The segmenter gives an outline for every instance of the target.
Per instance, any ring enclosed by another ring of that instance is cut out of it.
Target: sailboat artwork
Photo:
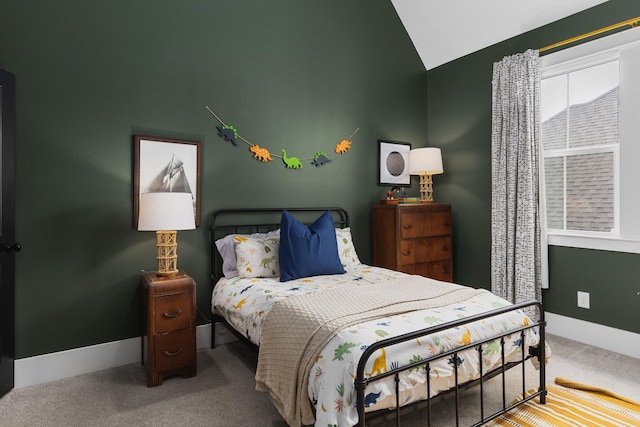
[[[184,168],[184,163],[172,153],[172,156],[166,167],[164,167],[156,177],[152,180],[147,189],[147,192],[184,192],[193,194],[186,174]]]
[[[135,157],[134,176],[134,227],[137,227],[139,211],[140,196],[144,193],[189,193],[192,199],[196,226],[200,226],[201,196],[200,168],[201,160],[201,145],[199,141],[171,139],[134,135],[134,153]]]

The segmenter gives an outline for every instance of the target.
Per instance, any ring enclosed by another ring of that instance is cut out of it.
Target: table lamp
[[[410,150],[409,161],[409,173],[412,175],[420,175],[420,203],[426,203],[433,202],[432,175],[443,173],[443,168],[441,152],[440,148],[430,147],[424,147]]]
[[[138,231],[156,231],[157,245],[157,255],[158,267],[157,274],[161,276],[169,276],[174,275],[178,272],[177,265],[177,230],[184,230],[195,229],[193,202],[191,193],[177,192],[150,192],[140,194],[138,225]]]

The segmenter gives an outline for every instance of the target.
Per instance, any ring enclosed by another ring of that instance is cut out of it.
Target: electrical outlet
[[[578,307],[588,309],[590,308],[590,294],[587,292],[578,291],[577,294],[577,303]]]

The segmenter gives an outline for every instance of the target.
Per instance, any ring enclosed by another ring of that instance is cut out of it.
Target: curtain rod
[[[633,28],[638,26],[638,24],[640,21],[640,16],[635,18],[631,19],[608,26],[577,36],[546,46],[538,49],[539,52],[543,52],[549,50],[568,44],[588,38],[597,35],[617,29],[622,27],[629,26]]]

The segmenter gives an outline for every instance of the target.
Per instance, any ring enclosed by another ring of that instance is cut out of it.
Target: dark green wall
[[[454,277],[457,282],[490,288],[491,206],[491,84],[493,63],[505,56],[541,47],[640,15],[640,3],[636,0],[611,0],[601,5],[428,71],[428,144],[442,147],[445,174],[436,176],[434,186],[437,199],[452,203],[454,215]],[[638,279],[640,255],[568,248],[551,247],[549,252],[550,266],[550,289],[544,292],[543,300],[547,311],[634,332],[640,332],[638,317],[627,315],[638,311]],[[591,310],[577,308],[576,290],[591,292]]]
[[[377,186],[377,138],[407,141],[419,146],[426,145],[427,74],[389,0],[274,0],[270,1],[226,0],[120,0],[107,2],[25,0],[4,2],[0,16],[0,66],[17,74],[17,237],[24,249],[16,258],[16,341],[18,358],[138,336],[140,332],[139,271],[155,268],[155,236],[132,229],[132,134],[141,134],[202,140],[202,226],[197,230],[179,232],[179,266],[196,278],[199,311],[209,313],[210,295],[206,222],[214,209],[244,206],[343,206],[352,213],[355,243],[363,261],[370,261],[370,207],[389,189]],[[208,104],[225,122],[235,125],[243,137],[278,154],[282,148],[299,157],[311,156],[317,151],[327,152],[359,126],[350,151],[318,169],[306,163],[301,171],[286,170],[278,159],[266,165],[252,158],[246,145],[235,147],[216,136],[216,122],[204,108]]]
[[[16,356],[25,357],[137,336],[140,332],[139,270],[155,268],[153,235],[132,229],[132,134],[141,134],[202,140],[202,225],[198,230],[179,232],[179,264],[198,281],[198,308],[208,314],[209,298],[206,222],[211,211],[224,207],[261,206],[340,205],[352,212],[356,247],[364,262],[370,261],[370,208],[387,190],[377,186],[377,142],[379,138],[396,140],[442,147],[446,173],[434,177],[435,201],[450,202],[454,210],[455,279],[461,283],[490,287],[490,120],[492,64],[503,56],[544,45],[640,14],[640,4],[633,0],[615,0],[426,72],[389,0],[220,1],[120,0],[104,5],[77,0],[61,2],[26,0],[3,5],[0,17],[0,66],[17,75],[17,236],[25,249],[16,257]],[[636,301],[634,284],[639,256],[562,248],[551,248],[551,288],[544,296],[548,311],[638,332],[638,324],[617,314]],[[326,151],[359,126],[351,151],[319,169],[306,164],[302,171],[286,170],[277,160],[265,165],[252,158],[246,146],[234,147],[218,138],[206,104],[247,139],[276,153],[283,148],[300,157]],[[592,292],[592,310],[576,309],[575,290]]]

